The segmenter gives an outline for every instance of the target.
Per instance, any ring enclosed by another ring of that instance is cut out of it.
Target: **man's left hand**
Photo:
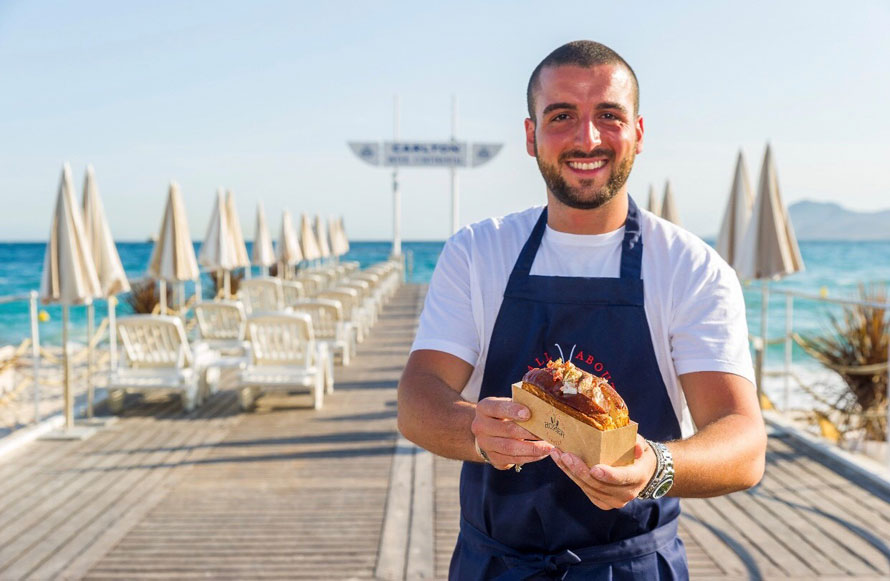
[[[615,467],[602,464],[589,467],[576,455],[555,449],[551,453],[551,458],[582,490],[596,507],[605,510],[620,508],[636,498],[649,482],[655,472],[657,461],[655,454],[644,438],[638,435],[635,447],[635,461],[632,465]]]

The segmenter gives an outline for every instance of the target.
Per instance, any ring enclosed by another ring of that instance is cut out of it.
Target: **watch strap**
[[[650,499],[663,497],[669,489],[673,482],[674,471],[673,464],[673,458],[668,448],[664,444],[647,440],[647,442],[655,453],[657,462],[656,469],[652,477],[643,490],[639,493],[638,498],[643,499]]]

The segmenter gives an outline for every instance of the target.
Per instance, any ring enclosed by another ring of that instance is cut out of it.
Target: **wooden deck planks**
[[[208,577],[212,578],[373,579],[377,561],[396,438],[395,387],[413,337],[419,290],[405,286],[372,331],[350,367],[337,367],[335,393],[326,398],[323,410],[310,410],[308,397],[292,396],[261,400],[257,411],[246,415],[164,498],[86,576],[91,579]]]
[[[5,563],[1,575],[16,579],[28,577],[39,579],[50,578],[71,565],[73,558],[81,559],[99,536],[108,535],[108,526],[125,517],[130,509],[139,510],[146,506],[146,498],[152,495],[159,499],[155,489],[189,452],[190,447],[220,438],[219,430],[208,429],[197,419],[183,421],[172,418],[160,421],[158,430],[143,430],[124,440],[108,439],[106,447],[80,457],[86,459],[83,465],[63,469],[61,475],[76,474],[75,479],[65,482],[64,492],[30,512],[28,519],[18,520],[16,524],[27,529],[17,535],[15,541],[3,549],[3,554],[15,555],[14,559]],[[227,420],[218,418],[209,421],[221,424]],[[94,457],[100,458],[96,464],[91,463]],[[126,438],[126,433],[117,436]]]

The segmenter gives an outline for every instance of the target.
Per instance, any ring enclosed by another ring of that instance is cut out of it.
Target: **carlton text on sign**
[[[463,142],[395,142],[388,141],[383,143],[383,166],[420,167],[436,167],[467,166],[467,144]]]

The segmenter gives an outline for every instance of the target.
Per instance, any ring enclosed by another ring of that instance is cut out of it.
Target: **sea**
[[[786,322],[786,299],[781,291],[793,291],[804,294],[849,299],[859,298],[860,288],[890,285],[890,241],[836,242],[804,241],[799,244],[806,267],[804,271],[767,284],[770,291],[767,337],[784,335]],[[8,243],[0,243],[0,345],[17,345],[30,335],[30,323],[28,293],[39,288],[45,250],[45,243]],[[822,301],[796,297],[793,302],[791,315],[793,331],[810,336],[830,333],[830,317],[839,314],[842,307]],[[412,283],[428,283],[445,241],[404,241],[403,247],[406,263],[406,280]],[[118,248],[124,268],[131,279],[143,278],[152,248],[151,242],[119,242]],[[364,267],[387,259],[391,250],[391,241],[354,241],[343,260],[357,261]],[[761,282],[743,284],[750,334],[759,336],[761,316]],[[61,344],[61,308],[56,305],[39,305],[48,315],[48,320],[39,324],[41,343]],[[73,307],[71,311],[72,330],[69,339],[76,342],[86,342],[86,316],[84,307]],[[784,358],[784,345],[774,343],[768,350],[767,361],[770,366],[781,365]],[[792,357],[795,363],[813,364],[795,344]],[[101,320],[108,308],[102,300],[96,302],[97,321]],[[130,309],[122,295],[118,312],[119,316],[127,314]],[[212,287],[209,275],[203,276],[203,287],[208,294]]]
[[[29,295],[32,290],[39,290],[46,245],[41,242],[0,242],[0,345],[17,345],[31,333]],[[406,264],[406,281],[413,283],[424,283],[429,281],[445,241],[403,241],[402,246]],[[130,281],[143,280],[153,246],[152,242],[116,242],[123,267]],[[391,241],[350,241],[350,250],[340,260],[358,262],[362,268],[387,260],[393,247]],[[52,344],[61,344],[61,306],[40,304],[38,308],[50,317],[39,325],[40,341]],[[85,342],[86,307],[71,307],[70,315],[69,341]],[[207,299],[211,296],[213,284],[209,273],[203,272],[202,287]],[[98,299],[95,303],[97,325],[107,311],[107,302]],[[132,312],[126,301],[126,295],[120,295],[117,316],[124,316]],[[187,296],[194,292],[194,285],[188,283],[186,289]],[[253,268],[254,277],[260,275],[260,269]],[[200,241],[194,244],[196,255],[200,247]],[[252,244],[247,242],[248,254],[252,249]]]

